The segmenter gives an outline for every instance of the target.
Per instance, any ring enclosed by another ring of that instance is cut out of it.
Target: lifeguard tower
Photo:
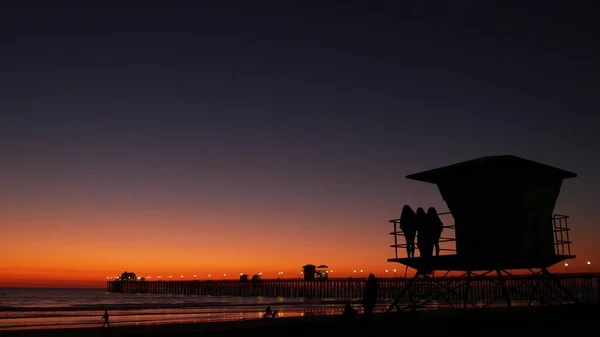
[[[405,258],[405,245],[399,219],[390,220],[394,226],[393,232],[395,256],[387,261],[400,263],[416,270],[415,276],[406,283],[389,309],[401,311],[400,300],[413,292],[420,293],[418,301],[409,295],[409,303],[404,309],[413,309],[442,300],[449,302],[448,297],[464,301],[464,308],[487,306],[470,302],[470,285],[473,280],[485,278],[500,284],[506,305],[511,307],[511,294],[519,293],[517,297],[527,296],[530,304],[535,301],[540,304],[574,302],[578,301],[564,289],[547,268],[562,261],[574,258],[570,251],[569,230],[567,224],[568,216],[553,214],[556,201],[564,179],[576,177],[574,173],[536,162],[510,155],[484,157],[410,175],[405,178],[436,184],[454,219],[454,224],[445,224],[441,245],[455,243],[455,248],[449,248],[450,252],[442,256]],[[523,291],[524,283],[508,285],[505,279],[514,277],[508,270],[522,270],[531,272],[537,281],[531,291]],[[441,282],[452,271],[460,271],[461,277],[453,277],[453,282]],[[445,272],[444,277],[432,277],[436,270]],[[446,237],[454,229],[454,238]]]

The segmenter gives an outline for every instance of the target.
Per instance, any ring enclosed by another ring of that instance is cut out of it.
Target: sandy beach
[[[323,316],[284,318],[227,322],[183,324],[146,325],[103,328],[85,328],[0,331],[0,336],[28,337],[33,336],[171,336],[222,335],[258,334],[262,336],[309,335],[316,333],[363,333],[373,333],[382,334],[394,331],[401,333],[460,333],[464,334],[477,333],[497,333],[550,332],[554,335],[558,333],[567,333],[571,334],[590,330],[596,326],[600,311],[597,305],[588,304],[584,305],[545,308],[515,308],[511,311],[505,309],[451,310],[408,313],[379,314],[372,322],[355,321],[346,323],[340,316]]]

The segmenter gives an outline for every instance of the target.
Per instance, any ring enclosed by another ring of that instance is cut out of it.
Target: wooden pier
[[[257,282],[242,282],[235,280],[154,281],[107,281],[106,292],[123,293],[180,294],[186,295],[286,297],[291,298],[313,298],[343,300],[354,300],[363,298],[365,279],[333,279],[322,281],[286,280],[288,279],[270,280],[265,279]],[[583,273],[581,274],[557,274],[560,284],[582,302],[596,301],[599,297],[597,284],[600,279],[600,273]],[[473,301],[487,302],[502,295],[502,290],[496,281],[496,277],[489,277],[471,282],[470,295]],[[378,280],[380,288],[380,300],[392,300],[412,279],[398,278],[384,278]],[[508,286],[529,291],[527,284],[537,282],[531,275],[516,275],[504,279]],[[463,280],[459,277],[434,278],[438,283],[442,282],[448,287],[452,287]],[[455,300],[460,300],[461,295],[458,287]],[[553,289],[538,289],[536,291],[553,291]],[[523,301],[527,300],[527,294],[523,294]],[[419,288],[426,291],[428,286]],[[520,299],[514,298],[515,302]]]

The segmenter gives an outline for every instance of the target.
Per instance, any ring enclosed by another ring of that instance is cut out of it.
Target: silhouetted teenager
[[[366,320],[370,320],[372,317],[374,308],[377,302],[378,294],[379,287],[374,274],[370,274],[366,282],[365,287],[365,293],[363,301],[363,305],[364,311],[363,315]]]
[[[404,235],[405,236],[406,244],[407,257],[411,258],[414,257],[415,251],[415,238],[417,230],[415,221],[416,215],[412,208],[408,205],[404,205],[401,212],[400,221],[400,228]]]
[[[427,219],[428,221],[427,215],[425,211],[422,207],[419,207],[416,212],[415,220],[417,231],[417,246],[419,250],[421,257],[431,257],[433,252],[433,241],[431,237],[431,230],[429,230],[428,224]]]
[[[103,326],[101,327],[106,327],[104,326],[110,327],[109,320],[109,315],[106,309],[105,312],[103,316],[102,317],[103,321],[104,320]]]
[[[435,256],[439,256],[440,249],[439,244],[440,237],[443,230],[443,223],[439,217],[435,208],[434,207],[430,207],[427,212],[427,227],[428,231],[431,231],[431,237],[433,245],[435,249]]]

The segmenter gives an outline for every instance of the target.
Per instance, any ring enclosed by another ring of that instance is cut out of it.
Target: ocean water
[[[340,314],[346,301],[329,299],[309,299],[295,298],[212,296],[161,294],[136,294],[110,293],[102,289],[0,288],[0,330],[87,327],[102,326],[102,315],[106,309],[109,313],[111,326],[176,323],[193,323],[257,319],[261,319],[267,305],[279,312],[280,316],[287,317]],[[596,281],[591,289],[574,293],[582,302],[600,300]],[[392,303],[390,299],[381,299],[376,311],[385,310]],[[517,298],[512,298],[513,306],[530,306],[530,301]],[[429,304],[430,309],[449,307],[445,301],[439,300]],[[361,311],[360,298],[351,302],[355,308]],[[499,300],[491,306],[504,306],[504,300]],[[476,301],[475,305],[484,306],[488,301]],[[452,301],[457,305],[462,306],[462,301]],[[405,307],[408,303],[401,301],[401,307]],[[580,284],[576,289],[582,290]]]
[[[102,326],[104,309],[109,311],[111,326],[150,324],[183,323],[241,320],[246,319],[259,319],[268,305],[274,310],[278,310],[280,315],[284,317],[339,314],[343,309],[343,302],[330,300],[256,297],[229,297],[156,294],[131,294],[109,293],[102,289],[0,288],[0,330],[17,329],[58,328]]]

